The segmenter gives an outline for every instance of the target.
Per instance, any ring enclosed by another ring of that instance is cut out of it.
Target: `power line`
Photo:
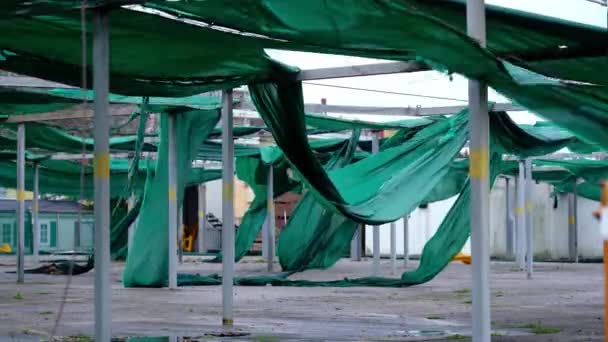
[[[334,85],[318,83],[310,82],[302,82],[305,84],[320,86],[330,87],[344,89],[372,92],[379,93],[395,95],[411,96],[416,97],[435,99],[454,101],[463,102],[468,102],[468,100],[464,99],[453,98],[436,96],[416,94],[409,93],[388,91],[372,89],[365,88],[361,88],[345,86]]]

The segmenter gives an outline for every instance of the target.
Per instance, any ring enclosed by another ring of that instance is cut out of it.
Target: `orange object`
[[[10,253],[13,251],[8,243],[3,243],[5,244],[0,247],[0,253]]]
[[[191,233],[187,232],[186,227],[185,225],[182,225],[182,246],[181,246],[183,251],[192,252],[193,248],[193,245],[194,237]]]
[[[463,263],[468,265],[471,264],[471,257],[470,255],[466,255],[462,253],[458,253],[453,259],[453,261],[460,261]]]

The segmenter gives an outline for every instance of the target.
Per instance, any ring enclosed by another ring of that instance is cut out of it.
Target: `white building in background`
[[[551,194],[552,190],[550,185],[541,183],[534,185],[533,195],[534,213],[533,211],[535,259],[540,260],[565,260],[569,258],[568,208],[567,195],[558,196],[557,207],[554,209],[554,199]],[[409,223],[409,246],[410,254],[415,256],[420,254],[425,244],[433,235],[456,199],[454,197],[443,201],[429,204],[427,209],[417,209],[412,212]],[[592,260],[601,259],[603,254],[602,241],[597,223],[591,213],[599,206],[597,202],[578,197],[578,252],[580,260]],[[507,257],[507,240],[505,179],[499,178],[496,182],[491,193],[490,241],[492,258],[503,259]],[[221,180],[207,183],[208,211],[221,219]],[[390,255],[390,224],[381,226],[381,254]],[[397,254],[403,253],[403,223],[400,219],[397,223]],[[366,246],[367,254],[371,256],[372,244],[372,227],[366,227]],[[236,214],[238,221],[247,208],[241,204],[236,206],[241,208]],[[511,196],[516,197],[515,182],[510,181]],[[462,252],[470,254],[470,247],[468,241]],[[247,196],[241,196],[243,200]]]

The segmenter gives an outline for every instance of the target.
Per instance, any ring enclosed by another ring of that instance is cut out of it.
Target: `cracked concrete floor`
[[[471,275],[469,266],[454,262],[434,279],[426,284],[403,289],[354,287],[348,288],[239,287],[235,287],[235,327],[227,331],[221,328],[221,287],[186,287],[173,291],[165,289],[126,289],[121,286],[120,277],[124,264],[114,262],[112,270],[112,332],[117,337],[136,336],[201,336],[197,340],[264,341],[305,340],[354,341],[375,341],[468,340],[471,332],[470,301]],[[603,341],[603,266],[599,264],[536,263],[534,279],[529,280],[509,262],[492,262],[491,285],[493,341]],[[14,256],[1,256],[0,261],[0,341],[35,341],[47,339],[53,328],[63,296],[67,276],[26,275],[26,284],[15,284],[16,275],[5,273],[14,269]],[[72,336],[93,334],[93,272],[83,275],[73,277],[56,335]],[[293,275],[293,279],[323,280],[359,277],[369,275],[372,261],[354,262],[344,259],[329,270],[313,270]],[[199,257],[186,257],[179,271],[207,273],[219,272],[222,265],[203,263]],[[259,258],[251,257],[237,264],[237,275],[264,274],[265,266]],[[390,276],[389,260],[382,260],[383,275]],[[226,332],[245,336],[235,337],[220,336]],[[409,269],[415,267],[417,262],[411,261]]]

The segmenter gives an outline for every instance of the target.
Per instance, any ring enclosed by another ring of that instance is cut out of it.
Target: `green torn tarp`
[[[446,120],[440,121],[423,129],[405,144],[388,150],[382,154],[371,156],[351,166],[336,170],[330,175],[326,173],[308,146],[308,140],[306,136],[301,84],[297,83],[289,83],[278,86],[274,84],[265,84],[250,86],[252,99],[258,111],[272,132],[276,143],[282,150],[288,160],[305,184],[327,208],[331,208],[356,221],[371,224],[380,224],[397,220],[415,207],[403,203],[403,194],[410,194],[411,203],[421,202],[424,197],[447,171],[445,167],[458,153],[465,142],[467,136],[465,112]],[[419,165],[419,169],[404,167],[414,161]],[[419,188],[416,192],[409,191],[410,184],[418,184]],[[431,173],[416,172],[426,167]]]
[[[460,195],[437,232],[424,248],[420,266],[416,270],[404,273],[401,279],[374,278],[350,279],[328,282],[292,281],[287,279],[289,272],[271,276],[237,278],[234,283],[242,285],[262,285],[267,284],[291,286],[409,286],[430,280],[460,251],[469,235],[469,210],[468,179],[465,174],[467,161],[453,161],[449,168],[459,176],[449,187],[443,187],[444,195],[436,188],[427,191],[425,195],[439,199],[447,197],[457,189]],[[284,270],[293,271],[316,267],[329,267],[341,256],[352,237],[354,226],[349,220],[334,211],[329,206],[321,207],[315,200],[325,204],[326,198],[320,198],[322,194],[311,189],[301,201],[281,234],[279,242],[279,258]],[[493,113],[491,117],[491,185],[497,175],[504,172],[509,163],[503,164],[500,156],[504,153],[526,155],[537,153],[547,154],[561,148],[563,143],[562,139],[546,140],[540,147],[534,145],[538,137],[528,134],[513,123],[505,113]],[[433,126],[447,125],[452,128],[457,127],[458,120],[467,116],[463,113],[432,125],[427,126],[401,145],[386,150],[357,163],[335,171],[342,172],[376,158],[382,160],[383,155],[411,144],[419,144],[421,137],[431,140],[435,137],[428,132],[443,133],[445,139],[453,139],[459,135],[451,130],[437,132]],[[207,284],[218,284],[219,277],[184,275],[179,278],[182,285]],[[295,113],[286,97],[277,96],[282,99],[275,102],[285,106],[280,108],[290,113]],[[427,171],[412,163],[404,168],[417,170],[424,175]],[[281,121],[280,110],[275,110],[269,121]],[[405,206],[404,201],[411,201],[411,196],[406,196],[399,202]],[[424,161],[424,152],[417,157]],[[293,150],[285,151],[287,158]],[[448,173],[443,176],[450,179],[452,174]],[[419,151],[413,150],[409,152],[416,155]],[[466,132],[466,119],[463,127]],[[295,127],[290,126],[292,134]],[[254,101],[257,95],[253,91]],[[279,131],[279,136],[285,131]]]
[[[269,59],[258,44],[230,33],[206,29],[153,14],[116,7],[109,13],[111,58],[110,63],[110,90],[116,94],[175,97],[199,94],[210,90],[233,88],[250,82],[269,79],[275,68],[284,69],[282,65]],[[57,1],[42,1],[35,3],[16,3],[0,7],[0,28],[4,34],[0,37],[0,69],[33,76],[80,87],[82,50],[80,10]],[[93,30],[92,15],[88,11],[86,33],[87,65],[91,80]],[[234,46],[239,46],[239,53],[234,53]]]
[[[131,247],[128,252],[127,261],[123,275],[123,283],[126,287],[141,286],[161,286],[167,284],[168,276],[168,225],[167,210],[169,198],[168,193],[168,170],[166,166],[168,162],[168,132],[167,128],[168,120],[167,115],[161,115],[160,142],[157,166],[154,175],[148,178],[145,185],[145,191],[137,224]],[[206,111],[194,110],[182,111],[178,114],[180,119],[176,121],[176,145],[181,147],[177,150],[176,160],[178,173],[177,178],[177,206],[181,206],[184,191],[188,179],[192,178],[192,161],[196,155],[198,142],[202,142],[215,126],[219,120],[219,110]]]
[[[422,60],[432,68],[461,74],[469,78],[483,80],[496,90],[519,104],[569,130],[585,141],[608,148],[605,132],[608,128],[608,73],[595,72],[608,68],[606,50],[608,39],[605,28],[582,25],[491,6],[487,6],[488,47],[484,48],[466,34],[464,1],[424,1],[420,0],[386,1],[363,0],[347,6],[340,0],[313,0],[287,6],[281,0],[249,0],[227,11],[224,1],[211,0],[203,2],[183,2],[148,1],[147,5],[189,18],[212,23],[240,31],[262,35],[267,39],[250,36],[266,48],[271,48],[339,54],[407,61]],[[597,84],[566,83],[550,78],[560,78]]]

